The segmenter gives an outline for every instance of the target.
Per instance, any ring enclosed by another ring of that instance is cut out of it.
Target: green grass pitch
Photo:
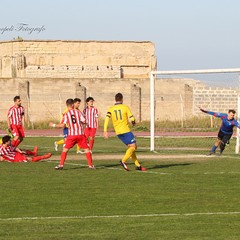
[[[1,199],[0,204],[0,239],[58,239],[82,239],[86,240],[103,239],[145,239],[202,239],[240,239],[240,159],[239,155],[227,153],[221,157],[191,156],[163,156],[148,152],[149,139],[138,138],[140,162],[148,169],[147,173],[136,171],[132,162],[128,161],[131,171],[127,172],[120,167],[119,161],[123,155],[125,148],[115,137],[105,140],[97,137],[93,156],[93,160],[97,170],[89,170],[84,155],[75,155],[75,148],[69,153],[64,170],[60,171],[54,170],[54,166],[58,164],[60,153],[54,151],[53,142],[59,138],[26,138],[21,147],[32,149],[35,144],[39,144],[39,153],[52,152],[53,156],[50,160],[34,163],[16,163],[0,162]]]

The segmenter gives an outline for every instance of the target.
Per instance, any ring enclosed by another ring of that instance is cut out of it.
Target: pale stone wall
[[[8,108],[13,104],[13,97],[17,95],[21,96],[26,112],[26,118],[29,123],[54,119],[58,120],[61,113],[65,107],[65,99],[78,97],[83,100],[81,110],[83,107],[85,98],[92,95],[96,100],[95,104],[100,112],[100,118],[104,118],[108,107],[114,103],[114,95],[118,92],[122,92],[124,96],[124,103],[130,106],[137,121],[150,121],[150,103],[149,74],[151,70],[156,70],[156,61],[154,43],[146,41],[141,42],[131,41],[35,41],[28,40],[26,41],[18,41],[0,42],[0,121],[5,121]],[[193,79],[165,79],[157,79],[155,86],[155,114],[156,120],[184,120],[193,116],[201,116],[198,106],[215,111],[225,112],[230,108],[236,109],[238,92],[234,89],[208,87]]]
[[[144,78],[148,77],[151,70],[156,70],[156,65],[155,48],[153,43],[148,41],[139,42],[135,41],[55,41],[26,40],[22,41],[0,42],[0,78],[10,77],[43,78],[49,77],[64,78],[72,77],[77,78],[92,78],[96,77],[101,78]]]
[[[122,92],[124,96],[124,103],[129,105],[138,122],[150,120],[150,100],[149,79],[108,79],[93,78],[89,79],[55,78],[39,78],[31,79],[14,78],[10,79],[0,79],[0,96],[1,100],[0,107],[0,121],[6,121],[7,110],[13,105],[13,96],[20,95],[25,108],[27,121],[31,124],[40,121],[46,121],[54,120],[58,121],[61,113],[64,109],[66,99],[78,97],[82,99],[81,110],[84,106],[84,99],[89,96],[95,97],[95,105],[99,110],[101,119],[104,119],[108,107],[114,104],[114,97],[117,92]],[[235,89],[207,87],[197,81],[187,79],[183,80],[175,79],[162,79],[156,81],[155,108],[156,121],[163,120],[185,120],[194,116],[205,117],[198,109],[199,106],[212,111],[226,112],[230,108],[237,109],[237,99],[238,93]]]
[[[201,87],[197,88],[194,88],[193,92],[195,109],[194,107],[193,111],[195,115],[202,113],[198,110],[198,106],[202,107],[203,109],[210,110],[216,112],[220,112],[227,113],[229,109],[233,109],[237,110],[238,92],[239,91],[235,88],[230,88],[210,87]]]

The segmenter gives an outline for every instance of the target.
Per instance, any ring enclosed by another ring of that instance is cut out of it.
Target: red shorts
[[[75,136],[67,136],[64,146],[64,148],[70,149],[76,144],[78,144],[78,146],[84,149],[90,148],[89,147],[87,141],[87,139],[85,135],[79,135]]]
[[[16,152],[15,158],[14,158],[13,162],[26,162],[27,160],[26,156],[19,152]]]
[[[13,125],[12,123],[11,127],[12,133],[14,136],[18,136],[24,138],[25,137],[24,130],[22,125]]]
[[[91,137],[93,137],[94,138],[96,134],[96,130],[98,129],[95,128],[85,128],[84,135],[85,133],[86,138]]]

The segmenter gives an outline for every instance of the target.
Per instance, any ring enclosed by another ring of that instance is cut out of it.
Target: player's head
[[[232,109],[229,109],[228,114],[228,119],[233,119],[235,117],[236,111]]]
[[[13,99],[16,106],[21,106],[21,100],[20,96],[15,96],[14,99]]]
[[[76,98],[72,101],[74,101],[74,109],[79,109],[80,103],[81,103],[81,99],[80,98]]]
[[[10,145],[11,141],[11,137],[9,135],[5,135],[2,139],[2,143],[5,144],[7,143],[7,145]]]
[[[121,93],[117,93],[115,96],[115,101],[118,102],[122,102],[123,100],[123,95]]]
[[[86,103],[88,103],[90,101],[95,101],[93,97],[89,97],[86,99]]]
[[[74,103],[74,100],[72,99],[67,99],[66,102],[66,106],[69,107],[73,107]]]
[[[88,97],[86,100],[87,105],[89,106],[93,106],[94,101],[95,101],[93,97]]]

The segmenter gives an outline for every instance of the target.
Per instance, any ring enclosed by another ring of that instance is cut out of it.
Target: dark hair
[[[81,99],[80,98],[76,98],[72,101],[74,101],[74,103],[79,102],[81,102]]]
[[[15,103],[19,98],[20,100],[20,96],[15,96],[13,100],[14,100]]]
[[[233,109],[229,109],[228,113],[232,113],[231,112],[234,114],[237,112]]]
[[[66,105],[69,106],[74,104],[74,100],[72,99],[67,99],[66,101]]]
[[[116,102],[121,101],[122,101],[123,97],[124,96],[120,93],[117,93],[115,96],[115,101],[118,101]]]
[[[10,141],[11,137],[9,135],[5,135],[2,139],[2,143],[4,144],[9,141]]]
[[[86,100],[86,102],[88,102],[92,100],[93,101],[95,101],[93,97],[88,97]]]

